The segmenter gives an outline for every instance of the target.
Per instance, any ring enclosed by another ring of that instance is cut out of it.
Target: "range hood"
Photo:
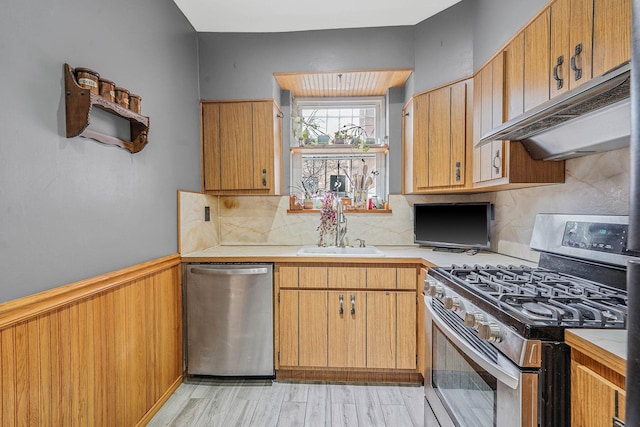
[[[477,146],[493,141],[502,140],[521,141],[533,159],[552,160],[561,160],[629,146],[630,138],[630,64],[628,63],[615,69],[557,97],[493,129],[488,134],[483,135]]]

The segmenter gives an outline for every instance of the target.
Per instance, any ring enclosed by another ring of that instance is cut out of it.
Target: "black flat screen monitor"
[[[461,249],[490,249],[490,224],[492,217],[492,207],[490,203],[416,203],[414,207],[414,242],[421,245],[438,248]]]

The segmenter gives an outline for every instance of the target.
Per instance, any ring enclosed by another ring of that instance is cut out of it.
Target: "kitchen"
[[[257,36],[197,35],[172,2],[134,5],[122,2],[106,8],[98,4],[10,5],[2,17],[3,53],[2,80],[6,102],[1,117],[3,177],[3,281],[1,301],[9,301],[175,253],[179,245],[175,230],[177,222],[176,190],[200,192],[199,99],[275,98],[271,73],[282,68],[264,64],[290,62],[290,71],[314,65],[342,69],[413,67],[415,74],[405,97],[471,74],[547,3],[483,1],[472,7],[466,1],[415,28],[331,31],[325,45],[339,37],[355,44],[345,48],[335,47],[324,55],[319,47],[306,54],[292,49],[269,49],[269,45],[288,42],[277,37],[259,45]],[[565,212],[611,214],[628,214],[629,149],[623,149],[567,161],[566,184],[485,194],[497,206],[492,249],[505,254],[528,259],[535,256],[528,248],[535,212]],[[142,111],[152,119],[148,147],[135,155],[79,138],[64,138],[64,98],[62,90],[62,64],[67,62],[73,66],[87,66],[142,95]],[[399,179],[390,205],[396,216],[413,196],[400,196]],[[366,59],[355,57],[354,52],[369,50],[385,53]],[[247,209],[247,222],[259,212]],[[383,245],[374,234],[367,242]],[[449,200],[466,200],[461,194]],[[405,99],[396,101],[401,109]],[[292,50],[291,57],[280,57]],[[38,267],[32,265],[36,256]]]

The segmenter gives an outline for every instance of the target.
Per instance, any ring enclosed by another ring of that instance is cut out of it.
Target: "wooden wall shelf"
[[[134,153],[141,151],[148,143],[149,118],[136,113],[114,102],[108,100],[78,85],[72,69],[68,64],[64,64],[66,111],[66,134],[67,138],[79,136],[92,139],[105,144],[115,145]],[[130,121],[131,142],[109,135],[87,129],[90,122],[90,114],[93,106]]]

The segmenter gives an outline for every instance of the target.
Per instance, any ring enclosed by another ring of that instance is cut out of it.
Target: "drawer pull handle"
[[[555,81],[556,79],[557,90],[558,90],[562,89],[563,85],[563,79],[559,77],[558,70],[563,64],[564,62],[564,58],[562,55],[557,58],[557,63],[554,67],[553,72],[553,77]]]
[[[582,68],[578,68],[577,63],[578,58],[582,51],[582,44],[578,44],[575,48],[575,53],[571,58],[571,69],[575,71],[574,80],[576,81],[580,80],[582,76]]]

